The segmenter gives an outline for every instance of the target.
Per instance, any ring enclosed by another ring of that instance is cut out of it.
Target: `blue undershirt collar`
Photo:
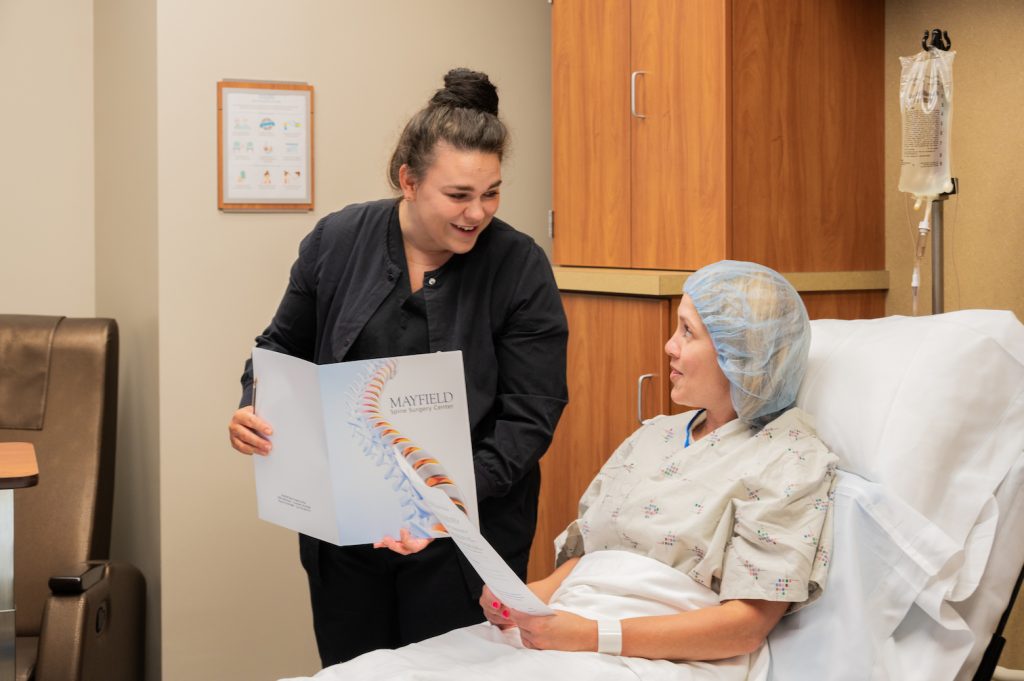
[[[693,426],[696,421],[701,415],[705,413],[706,409],[700,409],[690,420],[687,425],[685,437],[684,448],[688,448],[691,443],[691,431]]]

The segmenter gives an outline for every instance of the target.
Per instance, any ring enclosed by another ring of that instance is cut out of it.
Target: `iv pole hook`
[[[931,30],[925,29],[924,34],[921,41],[922,49],[926,50],[931,47],[945,51],[948,51],[951,47],[951,42],[946,31],[937,28]],[[929,34],[932,36],[929,41]]]

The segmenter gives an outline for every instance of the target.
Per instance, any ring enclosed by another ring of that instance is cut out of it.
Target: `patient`
[[[722,261],[697,271],[687,279],[678,312],[678,327],[664,347],[669,358],[672,401],[700,409],[649,420],[616,450],[582,496],[578,516],[556,541],[557,568],[550,576],[528,586],[557,612],[552,616],[529,616],[506,607],[485,587],[480,600],[488,622],[393,651],[376,651],[319,673],[317,678],[526,678],[528,674],[554,679],[567,672],[582,678],[765,679],[768,673],[767,635],[786,612],[820,596],[829,563],[831,500],[836,458],[815,435],[808,416],[793,406],[806,365],[811,333],[806,311],[795,289],[775,271],[753,263]]]

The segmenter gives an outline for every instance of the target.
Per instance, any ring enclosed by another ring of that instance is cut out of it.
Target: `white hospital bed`
[[[784,619],[769,638],[775,680],[888,679],[934,681],[990,678],[996,660],[989,658],[977,672],[1021,572],[1024,551],[1024,328],[1009,311],[964,311],[928,317],[849,321],[815,320],[809,367],[797,403],[816,417],[819,435],[839,454],[842,468],[863,477],[842,473],[836,495],[836,545],[826,593],[818,603]]]
[[[1010,312],[965,311],[930,317],[849,321],[815,320],[808,372],[797,403],[816,417],[820,437],[841,457],[841,469],[834,498],[835,545],[825,595],[814,604],[784,618],[769,637],[770,670],[759,677],[779,681],[968,681],[990,677],[994,659],[975,677],[1024,562],[1024,328]],[[509,649],[495,629],[481,624],[402,649],[398,655],[377,659],[361,668],[373,669],[380,660],[408,657],[394,668],[414,670],[412,679],[475,679],[485,670],[489,678],[562,678],[570,667],[578,678],[694,679],[715,677],[688,672],[678,665],[609,667],[594,677],[590,666],[610,657],[591,653],[564,653],[528,658],[515,674],[496,659]],[[324,669],[319,679],[363,678],[355,667]],[[579,655],[561,666],[558,655]]]

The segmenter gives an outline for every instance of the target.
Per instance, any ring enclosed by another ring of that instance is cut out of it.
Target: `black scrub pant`
[[[327,666],[351,659],[363,653],[380,648],[395,648],[484,620],[478,600],[481,588],[468,585],[454,542],[449,538],[436,539],[421,552],[407,556],[366,545],[341,547],[300,535],[300,556],[309,580],[315,634],[322,665]],[[479,583],[474,575],[467,581],[474,585]]]

